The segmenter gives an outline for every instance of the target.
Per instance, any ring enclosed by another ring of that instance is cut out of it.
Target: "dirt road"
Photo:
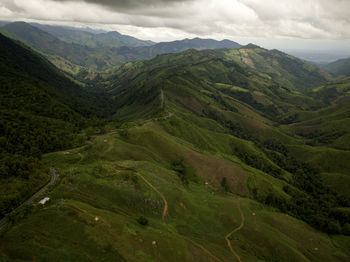
[[[136,174],[142,179],[143,179],[145,183],[151,187],[162,199],[164,203],[164,209],[163,207],[162,218],[164,222],[164,219],[168,212],[168,204],[166,199],[162,193],[155,187],[144,177],[139,173],[137,172]]]
[[[136,174],[142,179],[143,179],[145,183],[151,187],[155,192],[159,194],[159,195],[162,199],[164,203],[164,206],[162,214],[162,219],[164,222],[164,219],[168,212],[168,204],[166,199],[162,193],[154,186],[144,177],[139,173],[137,172]],[[223,262],[221,260],[214,255],[208,250],[203,246],[189,238],[182,235],[180,235],[172,230],[170,230],[172,233],[178,235],[178,236],[183,238],[190,242],[194,245],[201,249],[205,253],[210,257],[216,261],[221,262]]]
[[[49,187],[47,186],[53,185],[56,181],[58,177],[58,175],[55,170],[54,168],[50,168],[50,172],[51,178],[49,182],[33,195],[29,198],[23,203],[18,207],[15,210],[26,204],[30,204],[34,202],[36,198],[44,192]],[[0,228],[1,228],[6,225],[7,220],[5,216],[4,218],[0,220]]]
[[[230,239],[231,235],[238,231],[244,226],[245,218],[240,206],[240,202],[239,201],[237,205],[240,212],[241,218],[241,223],[238,227],[233,230],[228,234],[225,237],[228,246],[232,254],[236,257],[237,261],[241,262],[241,260],[240,256],[236,253],[232,247]]]

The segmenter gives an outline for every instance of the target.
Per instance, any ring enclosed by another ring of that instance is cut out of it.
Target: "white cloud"
[[[228,38],[234,40],[244,39],[251,40],[268,39],[272,41],[276,39],[311,39],[349,41],[350,37],[350,0],[221,0],[131,0],[35,0],[1,0],[0,7],[0,20],[25,20],[41,22],[79,24],[99,28],[119,30],[124,33],[147,39],[158,41],[198,36],[203,37]]]

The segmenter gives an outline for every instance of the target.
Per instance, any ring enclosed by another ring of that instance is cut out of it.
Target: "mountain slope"
[[[107,125],[89,128],[90,135],[97,129],[106,131],[91,136],[87,146],[44,155],[39,163],[42,168],[54,167],[59,175],[57,182],[45,193],[51,200],[43,206],[34,203],[16,210],[8,215],[8,222],[0,236],[0,260],[67,261],[223,261],[264,261],[309,262],[348,261],[350,256],[349,217],[348,187],[349,152],[324,145],[308,145],[309,140],[293,131],[294,119],[288,124],[281,125],[285,117],[296,112],[314,116],[320,114],[313,108],[322,108],[330,121],[332,117],[330,105],[347,94],[346,79],[338,85],[325,85],[326,89],[335,89],[334,98],[327,100],[327,92],[321,87],[307,91],[294,91],[298,87],[287,88],[265,73],[225,55],[226,50],[191,50],[176,54],[164,54],[145,61],[130,62],[114,70],[105,87],[118,110]],[[63,105],[63,100],[48,91],[50,86],[58,93],[63,80],[52,71],[54,67],[42,58],[8,40],[7,48],[15,50],[19,57],[8,51],[1,72],[9,72],[9,81],[14,87],[17,81],[23,81],[34,92],[42,91],[51,99],[75,112],[74,105]],[[71,130],[65,126],[66,122],[50,117],[57,125],[47,124],[31,105],[36,103],[25,96],[30,120],[24,122],[23,111],[17,119],[10,115],[0,119],[10,119],[5,125],[28,135],[12,136],[10,131],[0,141],[2,145],[10,141],[15,146],[17,136],[21,139],[14,148],[22,150],[21,145],[33,156],[42,132],[30,133],[25,126],[35,127],[45,123],[41,130],[66,132],[74,135],[67,141],[85,141],[86,135],[77,136],[73,125]],[[0,192],[7,196],[6,208],[14,204],[12,192],[33,191],[22,178],[16,177],[16,183],[11,184],[11,191],[6,191],[9,179],[2,180]],[[51,140],[43,139],[50,146],[56,146],[56,141],[66,140],[65,134],[54,133]],[[38,179],[42,185],[45,178],[44,169]],[[77,96],[85,97],[84,93],[77,87]],[[339,119],[346,118],[337,110]],[[25,199],[26,192],[16,199]],[[19,102],[21,88],[16,93]],[[18,159],[12,154],[8,159]],[[64,94],[70,91],[67,85]]]
[[[323,68],[331,73],[336,76],[350,76],[350,58],[346,58],[348,59],[341,59],[326,65]]]
[[[223,95],[238,100],[247,104],[255,110],[266,117],[273,118],[284,112],[294,109],[303,109],[320,106],[319,102],[302,95],[281,85],[272,78],[264,74],[252,67],[248,67],[240,62],[237,62],[229,56],[226,56],[227,49],[220,50],[207,50],[203,51],[189,50],[177,55],[161,55],[151,60],[127,64],[118,69],[112,79],[118,79],[110,88],[112,93],[122,93],[130,84],[134,88],[139,88],[139,91],[129,91],[128,94],[135,95],[147,92],[151,90],[160,90],[164,82],[174,81],[174,89],[177,83],[187,83],[194,87],[187,92],[198,91],[201,96],[195,94],[196,98],[208,96],[212,93],[216,93],[220,91]],[[144,103],[144,96],[140,94],[140,100],[132,99],[133,103]],[[208,93],[199,90],[208,89]]]
[[[150,58],[158,54],[173,52],[177,53],[190,48],[205,49],[211,48],[226,47],[230,48],[240,46],[236,43],[228,40],[221,41],[201,39],[186,40],[164,43],[160,43],[153,46],[132,47],[128,46],[123,46],[118,48],[114,47],[109,47],[108,44],[104,44],[100,47],[98,46],[94,48],[88,46],[65,42],[54,36],[29,24],[22,22],[16,22],[5,25],[4,28],[23,41],[30,46],[46,55],[50,61],[63,70],[75,74],[82,70],[93,71],[99,71],[108,69],[112,67],[121,65],[126,62]],[[116,36],[115,31],[101,35],[102,38]],[[108,42],[114,40],[105,40]],[[80,31],[72,31],[75,33]],[[84,31],[82,34],[86,34]]]
[[[282,181],[287,182],[289,186],[283,186],[281,190],[297,201],[303,201],[304,197],[310,198],[310,205],[307,209],[319,215],[313,216],[307,211],[298,208],[296,203],[291,203],[281,192],[273,191],[269,197],[262,192],[262,188],[249,185],[250,191],[258,200],[289,211],[294,215],[327,232],[339,232],[337,218],[331,223],[324,223],[332,213],[331,207],[321,209],[317,201],[323,202],[322,206],[348,206],[348,199],[343,203],[340,197],[321,181],[320,172],[329,171],[331,162],[338,163],[339,168],[333,169],[344,175],[350,167],[345,160],[349,153],[341,150],[318,148],[319,144],[312,148],[306,146],[307,139],[299,134],[291,133],[291,126],[285,130],[279,127],[281,120],[293,112],[311,112],[316,107],[326,107],[327,104],[315,98],[284,88],[255,69],[223,57],[220,49],[218,54],[216,50],[204,51],[189,50],[179,54],[162,55],[150,60],[126,65],[117,71],[116,84],[111,86],[109,92],[115,96],[118,109],[117,117],[121,120],[147,118],[153,117],[163,119],[167,119],[167,111],[176,115],[163,122],[163,128],[172,135],[183,139],[204,151],[214,154],[234,155],[246,164]],[[325,156],[324,152],[331,152],[327,163],[319,164]],[[234,139],[214,133],[219,132],[230,134]],[[344,138],[348,136],[350,130],[344,129]],[[303,156],[299,150],[304,150]],[[304,192],[299,195],[298,190]],[[165,106],[161,106],[164,100]]]
[[[23,41],[23,42],[46,55],[52,62],[63,69],[67,69],[66,64],[70,67],[72,67],[73,72],[78,70],[83,67],[91,68],[97,70],[102,69],[114,61],[118,61],[118,58],[113,58],[112,53],[105,49],[97,50],[75,44],[67,43],[35,27],[23,22],[15,22],[4,26],[4,28],[14,34]],[[108,60],[103,59],[108,55],[112,58]],[[70,62],[72,66],[69,65]]]
[[[221,51],[223,57],[233,60],[248,67],[253,68],[264,74],[266,78],[271,78],[282,86],[299,91],[305,91],[311,88],[316,87],[325,83],[331,79],[329,75],[315,66],[307,62],[284,53],[277,50],[267,50],[254,45],[250,45],[234,50]]]
[[[62,72],[55,68],[52,64],[29,48],[13,41],[0,34],[0,89],[1,93],[0,104],[0,142],[1,146],[0,155],[1,160],[0,171],[1,189],[2,195],[0,205],[0,216],[2,216],[29,196],[44,184],[48,178],[46,171],[39,161],[43,153],[65,149],[82,143],[83,136],[78,136],[79,130],[86,124],[87,118],[106,117],[113,112],[112,100],[102,94],[93,94],[84,90],[65,77]]]

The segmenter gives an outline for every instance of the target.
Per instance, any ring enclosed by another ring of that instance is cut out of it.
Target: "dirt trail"
[[[42,155],[43,157],[46,156],[57,153],[64,153],[75,150],[81,149],[87,147],[87,145],[82,145],[84,146],[81,146],[74,148],[64,150],[60,151],[56,151],[43,154]]]
[[[141,174],[137,172],[136,174],[142,179],[143,179],[145,183],[146,183],[156,192],[157,192],[162,199],[164,203],[164,207],[163,209],[162,216],[163,222],[164,220],[164,219],[168,212],[168,204],[166,199],[162,193],[155,187],[143,176]]]
[[[245,220],[245,218],[240,206],[240,202],[239,201],[237,205],[240,212],[241,218],[241,223],[238,227],[233,230],[228,234],[225,237],[228,246],[232,254],[236,257],[237,261],[242,262],[240,256],[233,250],[230,239],[231,235],[243,228]]]
[[[154,186],[143,176],[140,173],[136,172],[136,176],[137,175],[148,185],[157,193],[159,194],[159,195],[162,199],[164,203],[164,206],[162,214],[162,219],[164,222],[164,219],[168,212],[168,204],[166,199],[164,195]],[[208,255],[215,260],[219,262],[222,262],[222,260],[221,260],[214,255],[208,250],[203,246],[191,239],[182,235],[181,235],[174,231],[170,229],[169,230],[170,232],[181,237],[190,242],[201,249]]]
[[[219,259],[219,258],[214,255],[208,250],[203,246],[189,238],[186,237],[182,235],[180,235],[176,233],[176,234],[192,243],[194,245],[200,248],[201,249],[208,255],[216,261],[221,262],[223,261]]]
[[[165,108],[164,107],[164,93],[162,87],[161,89],[161,109]]]
[[[54,168],[50,168],[50,172],[51,178],[49,182],[45,185],[38,191],[28,199],[22,204],[15,209],[15,210],[19,208],[20,207],[25,204],[29,204],[33,203],[35,199],[45,191],[46,191],[47,187],[54,184],[56,181],[58,177],[58,175],[55,170]],[[1,228],[6,225],[7,221],[6,217],[5,216],[4,218],[0,220],[0,228]]]

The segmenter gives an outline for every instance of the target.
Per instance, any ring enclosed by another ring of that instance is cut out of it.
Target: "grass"
[[[305,223],[277,212],[273,209],[250,199],[225,193],[215,182],[206,185],[204,181],[216,181],[217,169],[227,164],[226,173],[232,168],[232,177],[239,171],[245,180],[238,180],[241,189],[255,185],[266,190],[280,190],[282,182],[244,165],[242,170],[238,164],[219,156],[213,156],[207,153],[194,152],[195,146],[170,135],[154,123],[128,129],[128,137],[122,137],[117,134],[109,134],[93,137],[91,145],[65,154],[62,152],[46,155],[42,162],[47,166],[54,166],[60,175],[58,183],[46,194],[51,198],[51,202],[42,208],[33,203],[30,213],[13,225],[9,225],[2,231],[0,239],[0,250],[3,257],[13,260],[62,261],[72,260],[87,261],[214,261],[200,246],[222,261],[232,261],[233,256],[227,246],[224,236],[240,225],[241,217],[236,204],[240,202],[245,219],[244,227],[232,235],[231,243],[233,248],[244,261],[343,261],[348,255],[344,248],[344,244],[338,244],[328,236],[313,229]],[[186,162],[192,165],[203,181],[185,186],[171,168],[171,161],[184,154]],[[142,175],[165,196],[169,206],[168,214],[163,221],[161,217],[164,204],[158,193],[137,176],[136,172]],[[148,226],[140,225],[137,220],[142,214],[150,221]]]

